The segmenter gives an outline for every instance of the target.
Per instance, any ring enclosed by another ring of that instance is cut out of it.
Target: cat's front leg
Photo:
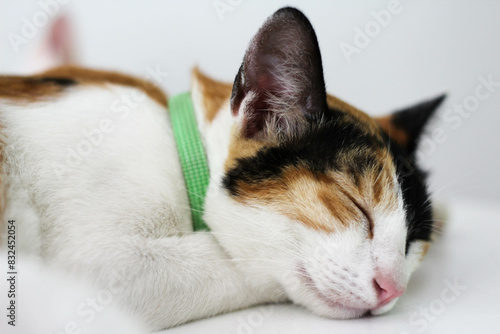
[[[122,304],[144,318],[152,330],[158,330],[181,324],[189,321],[239,309],[265,302],[265,297],[254,292],[247,283],[243,274],[238,271],[229,257],[222,249],[211,234],[203,232],[157,239],[131,239],[112,252],[117,256],[109,256],[109,266],[104,270],[104,281],[100,285],[108,285],[117,295]]]

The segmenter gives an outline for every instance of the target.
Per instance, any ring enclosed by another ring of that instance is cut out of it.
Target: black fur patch
[[[429,194],[427,187],[427,173],[420,169],[417,165],[413,154],[408,154],[408,152],[400,147],[394,142],[387,138],[394,163],[397,169],[398,181],[401,186],[404,204],[407,217],[406,221],[407,228],[406,255],[411,242],[418,240],[429,241],[432,231],[433,226],[432,207]]]
[[[77,84],[77,81],[73,80],[74,79],[65,78],[45,77],[38,79],[39,82],[46,83],[51,83],[63,86],[69,86]]]
[[[355,124],[344,121],[347,116],[343,113],[335,110],[329,110],[324,117],[325,121],[320,125],[318,120],[313,117],[309,119],[309,128],[302,136],[288,140],[275,147],[261,149],[255,156],[238,160],[237,165],[227,173],[223,179],[223,185],[231,195],[238,196],[238,190],[237,186],[240,180],[246,183],[258,183],[268,179],[279,178],[283,170],[287,167],[305,167],[315,173],[324,173],[329,170],[345,170],[354,174],[362,174],[364,170],[373,167],[377,164],[375,157],[371,158],[369,154],[361,154],[354,157],[354,161],[347,166],[339,164],[337,158],[340,152],[355,148],[367,150],[383,147],[384,143],[378,138],[368,134]]]

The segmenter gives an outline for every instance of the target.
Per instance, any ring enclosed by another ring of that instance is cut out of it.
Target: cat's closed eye
[[[351,199],[354,204],[362,214],[364,219],[364,221],[367,225],[368,234],[368,238],[372,239],[373,238],[374,224],[371,214],[366,208],[353,199]]]

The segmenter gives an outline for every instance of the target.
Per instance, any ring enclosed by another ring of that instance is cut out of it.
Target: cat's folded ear
[[[231,107],[233,115],[238,119],[241,126],[242,135],[248,138],[267,140],[284,136],[293,136],[299,133],[305,125],[307,118],[316,117],[326,110],[326,93],[320,51],[314,30],[307,18],[299,11],[293,8],[283,8],[272,15],[264,24],[252,40],[244,57],[243,62],[234,82],[231,100]]]
[[[418,141],[426,125],[445,98],[445,93],[435,98],[412,106],[395,112],[387,116],[375,118],[376,121],[390,138],[409,153],[413,153],[417,147]]]

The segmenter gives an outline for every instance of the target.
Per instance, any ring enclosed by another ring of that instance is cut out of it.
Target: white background
[[[392,16],[390,23],[348,62],[340,47],[342,42],[353,44],[356,26],[362,29],[373,19],[370,12],[387,9],[389,1],[267,1],[243,0],[189,1],[120,1],[74,0],[62,6],[59,12],[69,14],[72,20],[79,62],[87,66],[125,71],[143,77],[148,76],[147,67],[158,68],[169,73],[161,84],[170,95],[188,90],[190,69],[197,64],[207,73],[222,80],[233,81],[248,42],[268,15],[284,5],[293,5],[303,10],[315,27],[322,52],[328,91],[340,97],[371,114],[378,115],[445,92],[449,97],[440,112],[442,116],[448,109],[474,95],[479,76],[486,78],[491,74],[494,81],[500,82],[500,1],[401,1],[401,12]],[[438,143],[424,146],[425,157],[422,162],[431,172],[431,185],[437,198],[471,197],[500,202],[499,154],[500,134],[500,86],[466,118],[450,122],[438,118],[432,126],[443,130]],[[28,54],[36,49],[37,41],[44,36],[43,30],[27,43],[19,46],[20,52],[16,53],[8,40],[9,33],[21,34],[23,16],[32,21],[33,15],[42,10],[37,1],[15,1],[0,0],[0,72],[13,73],[22,71]],[[221,13],[214,8],[217,3],[227,3],[232,9]],[[427,132],[432,137],[431,127]]]

